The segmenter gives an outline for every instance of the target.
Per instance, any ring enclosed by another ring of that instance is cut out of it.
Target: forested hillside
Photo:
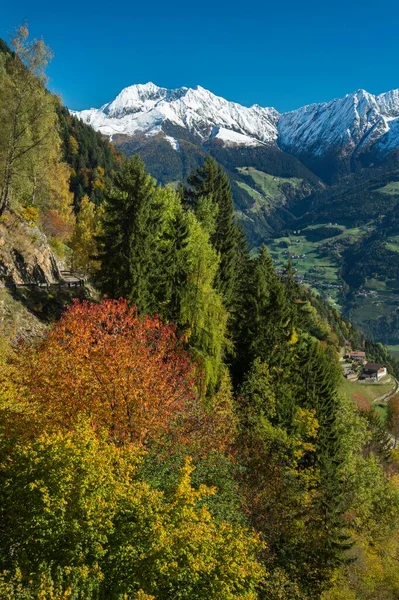
[[[320,180],[295,158],[273,146],[264,145],[251,147],[239,146],[224,146],[220,140],[214,138],[203,144],[199,138],[182,128],[169,123],[163,127],[169,138],[175,139],[178,146],[178,152],[162,134],[147,136],[139,134],[130,137],[119,135],[113,136],[113,143],[128,156],[138,153],[143,160],[149,173],[161,184],[185,182],[192,170],[202,164],[207,154],[211,155],[223,166],[229,177],[237,215],[251,245],[258,245],[273,234],[276,230],[292,218],[291,209],[300,201],[316,190],[325,188]]]
[[[295,205],[290,218],[281,228],[271,245],[273,257],[282,264],[290,254],[301,278],[328,300],[341,306],[346,317],[352,320],[372,339],[395,346],[399,339],[397,309],[399,266],[399,258],[397,241],[398,225],[397,211],[399,198],[398,171],[387,166],[361,171],[322,191],[313,194]]]
[[[23,342],[12,330],[0,329],[0,595],[10,600],[294,600],[394,600],[398,597],[399,519],[397,398],[393,398],[384,423],[370,405],[361,409],[339,390],[343,379],[338,360],[346,344],[366,349],[372,359],[387,361],[395,374],[398,366],[381,347],[372,344],[336,310],[299,284],[289,259],[278,273],[265,245],[254,257],[235,215],[229,174],[208,155],[178,188],[156,182],[138,155],[122,160],[112,147],[66,113],[44,87],[45,47],[42,42],[30,42],[26,28],[21,28],[11,46],[16,54],[3,53],[0,87],[0,175],[1,221],[13,246],[14,220],[49,236],[56,261],[66,259],[95,286],[95,299],[76,300],[35,339]],[[57,293],[43,289],[49,298]]]
[[[71,168],[70,177],[70,188],[74,196],[74,206],[78,211],[80,202],[86,194],[97,205],[101,204],[104,196],[104,191],[106,182],[117,168],[121,161],[121,157],[116,150],[115,146],[104,140],[102,136],[76,118],[70,115],[69,111],[62,105],[58,105],[57,110],[60,134],[62,142],[62,157]]]

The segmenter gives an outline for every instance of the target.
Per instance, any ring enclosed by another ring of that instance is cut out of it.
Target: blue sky
[[[293,109],[308,103],[329,100],[362,87],[376,94],[399,86],[399,1],[344,0],[326,1],[254,0],[237,3],[232,0],[173,1],[157,0],[114,0],[53,2],[17,0],[1,7],[0,37],[7,39],[15,26],[27,19],[33,37],[43,36],[55,54],[49,70],[51,89],[61,94],[66,105],[75,109],[97,107],[114,98],[122,88],[132,84],[150,81],[165,87],[193,86],[199,84],[217,94],[246,105],[257,103],[263,106],[273,106],[281,111]]]

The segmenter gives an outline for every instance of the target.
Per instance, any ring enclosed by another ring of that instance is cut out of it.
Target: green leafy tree
[[[212,494],[216,491],[201,485],[196,491],[191,484],[192,467],[190,461],[186,461],[176,486],[166,494],[156,493],[145,485],[135,491],[135,495],[130,495],[125,510],[121,511],[115,523],[115,540],[113,544],[116,550],[108,556],[109,571],[106,576],[106,589],[113,589],[117,592],[132,594],[139,588],[159,600],[178,598],[190,600],[204,600],[210,598],[225,600],[255,600],[257,596],[256,589],[266,572],[254,558],[254,554],[263,548],[257,537],[251,537],[245,529],[225,523],[216,524],[204,502],[207,495]],[[119,565],[125,565],[122,572]]]
[[[17,196],[19,200],[28,199],[34,201],[51,162],[53,148],[57,149],[59,142],[56,129],[57,121],[55,109],[55,98],[45,90],[45,69],[52,53],[42,40],[28,41],[28,28],[24,25],[18,29],[11,43],[12,53],[2,54],[0,73],[0,215],[7,209],[13,196]]]
[[[187,459],[176,484],[166,493],[156,490],[138,477],[139,451],[132,446],[123,448],[108,443],[105,436],[97,435],[88,423],[80,422],[76,428],[63,433],[41,434],[36,439],[23,442],[2,442],[0,466],[2,480],[0,513],[1,519],[0,562],[3,575],[0,579],[0,590],[7,592],[9,599],[38,599],[117,600],[124,598],[142,598],[196,600],[256,600],[256,588],[267,573],[255,556],[264,548],[258,537],[246,528],[224,522],[217,523],[206,506],[206,498],[217,491],[204,486],[194,489],[191,483],[192,465]]]
[[[17,568],[22,572],[24,583],[28,587],[30,574],[43,572],[48,567],[51,577],[57,578],[57,567],[63,570],[65,575],[64,590],[71,586],[79,591],[79,598],[92,598],[99,589],[101,580],[100,560],[105,556],[108,536],[116,509],[123,478],[129,475],[129,462],[119,459],[120,451],[100,438],[97,439],[90,427],[82,423],[75,432],[43,434],[31,442],[1,443],[1,476],[4,484],[1,488],[1,529],[0,558],[2,569],[12,572]]]
[[[342,432],[342,440],[341,449],[343,453],[342,473],[345,490],[346,510],[345,517],[351,536],[352,546],[347,556],[349,560],[341,566],[335,574],[333,584],[326,589],[322,596],[323,600],[365,599],[370,600],[378,598],[389,600],[394,600],[398,592],[397,561],[399,556],[398,539],[398,530],[399,500],[397,482],[387,476],[380,458],[373,451],[368,455],[363,451],[373,435],[363,414],[359,414],[351,400],[342,397],[340,401],[339,426]]]
[[[185,249],[186,279],[181,291],[180,304],[180,314],[176,322],[181,329],[184,338],[193,352],[203,371],[202,392],[213,393],[218,386],[223,370],[223,362],[227,346],[226,330],[228,315],[221,295],[214,287],[219,261],[218,254],[211,245],[208,234],[192,213],[187,213],[189,233]]]

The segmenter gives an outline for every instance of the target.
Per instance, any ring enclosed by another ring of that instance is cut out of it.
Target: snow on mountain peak
[[[157,86],[151,82],[144,84],[136,84],[123,89],[114,100],[101,109],[107,116],[119,118],[129,114],[141,111],[148,111],[155,107],[157,103],[163,100],[170,100],[175,99],[182,95],[186,92],[187,88],[181,88],[177,90],[170,90]]]
[[[215,127],[231,131],[241,135],[235,137],[236,143],[246,144],[250,138],[251,146],[256,139],[261,143],[274,143],[277,137],[277,129],[278,113],[272,108],[263,108],[258,105],[248,108],[215,95],[201,86],[190,88],[184,87],[172,90],[149,83],[132,85],[122,90],[114,100],[99,109],[91,109],[73,113],[91,126],[105,135],[111,136],[116,134],[131,135],[142,133],[148,135],[160,132],[164,123],[168,122],[186,129],[204,141],[208,139]]]
[[[335,99],[327,103],[313,104],[281,115],[278,125],[279,137],[279,143],[283,149],[289,152],[305,153],[320,156],[332,149],[344,152],[348,154],[369,148],[383,136],[389,134],[390,126],[390,121],[399,117],[399,94],[398,89],[375,97],[364,89],[360,89],[339,99]]]
[[[164,127],[169,123],[189,131],[202,142],[215,138],[225,145],[278,144],[282,149],[297,155],[309,154],[319,158],[331,150],[346,155],[366,150],[375,145],[377,151],[386,152],[399,145],[399,89],[375,96],[362,88],[341,98],[318,104],[311,104],[280,115],[275,109],[262,107],[257,104],[247,107],[227,100],[202,87],[167,89],[150,82],[145,84],[136,84],[123,89],[114,100],[99,109],[92,109],[74,113],[81,119],[105,135],[111,136],[117,134],[131,136],[140,133],[151,135],[163,132],[165,137]]]
[[[376,96],[376,101],[382,113],[389,118],[394,118],[399,117],[399,89],[395,89],[388,92]]]

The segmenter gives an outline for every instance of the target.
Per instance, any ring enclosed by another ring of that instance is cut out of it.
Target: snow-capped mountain
[[[201,147],[213,140],[225,147],[254,147],[263,145],[278,148],[298,158],[307,166],[323,177],[336,172],[350,172],[359,158],[367,152],[370,161],[379,161],[392,151],[399,148],[399,89],[378,95],[372,95],[363,89],[326,103],[312,104],[290,112],[280,114],[273,108],[264,108],[258,105],[247,107],[224,99],[199,86],[192,88],[183,87],[172,91],[149,83],[143,85],[133,85],[124,89],[114,100],[98,109],[91,109],[72,113],[103,134],[115,138],[119,144],[136,136],[166,140],[177,153],[180,149],[180,139],[183,131],[189,133]]]
[[[279,145],[284,149],[295,154],[309,153],[315,156],[321,156],[332,149],[341,149],[344,153],[361,152],[370,149],[375,143],[377,150],[388,150],[399,146],[398,128],[399,122],[399,89],[375,96],[364,90],[359,90],[340,99],[336,99],[326,103],[309,105],[299,109],[281,115],[278,123]]]
[[[225,144],[252,145],[274,143],[277,137],[277,123],[279,115],[273,108],[263,108],[257,105],[248,108],[217,96],[199,86],[195,88],[182,88],[171,90],[148,83],[144,85],[134,85],[126,88],[111,102],[98,109],[91,109],[74,113],[86,123],[107,136],[121,135],[130,136],[140,133],[147,135],[154,135],[161,132],[165,123],[169,123],[187,130],[200,138],[203,142],[211,138],[220,138]]]

